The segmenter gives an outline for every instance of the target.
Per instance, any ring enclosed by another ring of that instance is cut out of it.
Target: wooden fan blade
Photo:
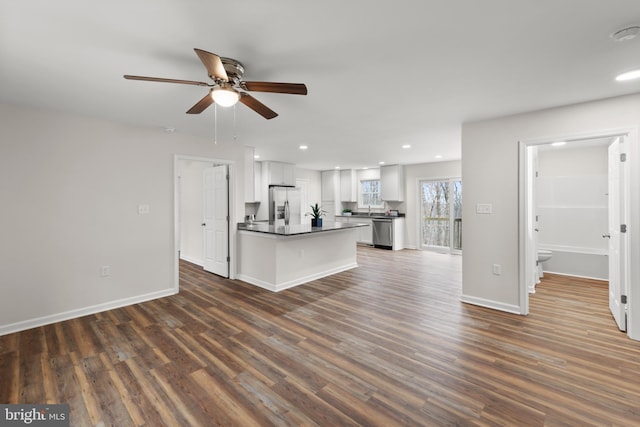
[[[212,104],[214,103],[213,99],[211,95],[211,92],[210,92],[206,95],[200,100],[192,107],[185,113],[190,114],[199,114],[201,113]]]
[[[194,85],[201,86],[209,86],[209,84],[202,82],[187,80],[172,79],[152,77],[141,76],[127,75],[122,76],[126,79],[134,80],[149,81],[157,82],[174,83]]]
[[[240,92],[240,99],[239,99],[242,103],[267,119],[277,118],[278,114],[247,93]]]
[[[286,83],[264,82],[242,82],[244,89],[251,91],[281,93],[303,95],[307,95],[307,88],[305,84],[293,83]]]
[[[210,77],[215,80],[216,79],[220,79],[225,81],[229,81],[228,76],[221,60],[219,56],[215,54],[196,48],[194,49],[196,53],[206,68]]]

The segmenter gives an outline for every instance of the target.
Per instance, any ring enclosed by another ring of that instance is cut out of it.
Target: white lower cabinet
[[[400,250],[404,249],[404,242],[405,222],[405,218],[398,218],[393,220],[393,250]]]
[[[359,228],[359,237],[358,242],[370,245],[374,244],[373,243],[373,233],[372,220],[367,218],[353,218],[349,219],[353,222],[366,223],[369,225],[368,226]]]
[[[357,242],[360,243],[371,245],[373,244],[373,235],[372,220],[368,218],[353,218],[341,216],[338,216],[334,218],[336,222],[361,223],[365,223],[369,225],[365,227],[357,227],[358,235]]]

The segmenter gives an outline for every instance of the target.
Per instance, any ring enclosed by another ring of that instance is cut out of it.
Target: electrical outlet
[[[138,207],[138,212],[140,215],[145,214],[149,214],[150,210],[150,208],[148,204],[139,204]]]
[[[493,264],[493,274],[496,275],[501,275],[501,265],[497,264]]]
[[[110,276],[111,267],[107,265],[106,266],[102,266],[100,269],[100,276],[102,277],[106,277]]]

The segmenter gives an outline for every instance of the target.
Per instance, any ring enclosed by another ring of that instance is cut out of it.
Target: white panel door
[[[229,262],[228,258],[229,252],[229,225],[228,178],[228,165],[222,165],[204,169],[204,263],[203,269],[224,277],[229,277]]]
[[[626,305],[621,302],[622,295],[626,295],[625,269],[624,265],[625,255],[624,246],[625,234],[619,231],[624,217],[624,182],[623,163],[620,158],[621,148],[621,138],[617,138],[608,148],[608,200],[609,226],[608,234],[602,237],[609,237],[609,303],[610,309],[620,331],[626,331]]]

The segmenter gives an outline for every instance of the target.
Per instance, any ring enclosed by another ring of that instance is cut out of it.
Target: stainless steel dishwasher
[[[388,249],[393,249],[393,219],[374,218],[372,221],[373,229],[373,241],[374,247]]]

